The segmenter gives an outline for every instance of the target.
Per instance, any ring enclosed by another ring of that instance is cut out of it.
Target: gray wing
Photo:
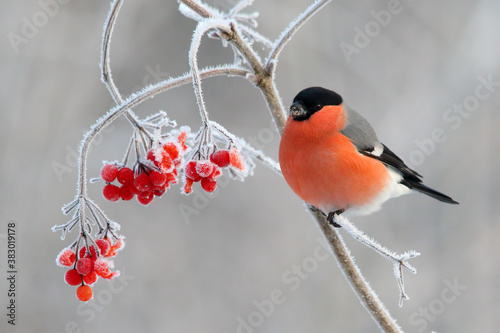
[[[401,159],[388,148],[378,140],[377,135],[366,119],[355,111],[350,109],[344,103],[344,107],[346,114],[346,125],[340,132],[350,140],[356,147],[359,153],[377,160],[394,169],[404,177],[399,182],[407,187],[428,195],[440,201],[453,204],[459,203],[448,196],[422,184],[422,176],[418,174],[415,170],[410,169]]]
[[[364,155],[378,160],[387,165],[392,167],[401,173],[403,177],[417,182],[422,176],[415,171],[411,169],[395,154],[378,140],[377,136],[374,130],[365,118],[355,111],[344,105],[346,116],[346,126],[340,132],[345,136],[350,139],[360,153]]]
[[[430,196],[440,201],[448,203],[457,204],[453,199],[423,184],[421,178],[423,177],[415,171],[411,169],[395,154],[378,140],[375,132],[367,120],[360,115],[355,111],[349,108],[344,103],[344,107],[346,114],[346,125],[340,132],[345,136],[350,139],[360,153],[366,156],[377,160],[394,169],[402,175],[400,183],[410,188]]]
[[[361,116],[360,114],[346,106],[344,102],[344,107],[346,115],[346,126],[340,132],[345,136],[350,139],[359,151],[375,153],[375,155],[379,155],[383,151],[383,146],[378,139],[376,133],[366,119]]]

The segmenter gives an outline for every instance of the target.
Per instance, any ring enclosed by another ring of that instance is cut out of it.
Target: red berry
[[[98,258],[94,264],[94,270],[96,274],[104,278],[110,274],[110,270],[108,269],[112,268],[112,261],[111,263],[108,259],[102,258]]]
[[[101,170],[101,177],[104,181],[108,182],[112,182],[116,179],[118,172],[118,168],[116,165],[112,164],[105,164]]]
[[[204,190],[211,193],[212,192],[216,189],[216,181],[209,178],[203,178],[201,181],[201,185]]]
[[[118,251],[122,249],[124,245],[124,243],[122,240],[122,238],[118,238],[115,244],[112,244],[110,250],[106,256],[107,257],[112,257],[116,255]],[[108,240],[110,239],[105,239]]]
[[[138,190],[135,186],[133,182],[127,183],[129,184],[124,185],[128,191],[134,195],[138,195],[138,194],[142,193],[142,192]]]
[[[211,161],[215,164],[220,167],[226,167],[229,165],[230,161],[230,155],[228,150],[219,150],[215,152],[210,156],[210,161]]]
[[[154,162],[156,165],[156,160],[155,156],[154,149],[150,149],[147,153],[147,159]]]
[[[117,201],[120,197],[120,190],[116,185],[108,184],[103,188],[103,192],[102,193],[105,199],[106,199],[113,202]]]
[[[122,167],[118,172],[117,178],[119,183],[123,184],[127,184],[133,181],[134,179],[134,173],[131,169],[127,167]]]
[[[108,253],[111,247],[110,243],[107,241],[103,239],[98,239],[95,241],[100,250],[100,254],[103,256],[104,256]]]
[[[87,258],[82,258],[78,260],[76,268],[79,274],[85,275],[91,272],[93,268],[93,264],[91,259]]]
[[[197,162],[195,161],[190,161],[186,164],[185,169],[185,173],[187,177],[191,179],[195,182],[197,182],[201,180],[201,176],[197,174]]]
[[[230,156],[230,164],[236,168],[242,171],[245,169],[245,165],[240,154],[237,149],[232,149],[229,154]]]
[[[79,287],[78,286],[76,293],[77,298],[82,301],[86,302],[91,299],[92,299],[93,295],[91,287],[87,285],[83,285]]]
[[[183,192],[186,194],[190,194],[192,192],[192,188],[193,180],[189,178],[187,178],[186,177],[185,182],[183,189]]]
[[[157,186],[163,186],[165,183],[167,179],[167,177],[165,173],[163,172],[155,171],[155,170],[150,173],[149,177],[152,185]]]
[[[65,281],[68,285],[73,286],[74,286],[78,285],[82,283],[82,278],[81,276],[76,269],[70,269],[72,270],[68,270],[65,275]]]
[[[206,177],[214,181],[221,175],[221,169],[218,167],[214,167],[214,169],[212,173],[209,177]]]
[[[59,265],[64,266],[69,266],[73,265],[76,259],[76,257],[75,252],[71,249],[67,248],[62,250],[60,254],[58,256],[56,261]]]
[[[166,176],[166,184],[176,184],[177,182],[177,177],[172,173],[167,173]]]
[[[154,195],[152,191],[147,191],[142,193],[137,196],[137,199],[141,204],[146,205],[150,204],[154,197]]]
[[[181,145],[184,151],[185,150],[188,148],[185,143],[187,138],[187,134],[186,132],[182,132],[178,137],[178,141]]]
[[[176,160],[179,156],[179,150],[175,143],[171,142],[168,142],[163,145],[163,150],[168,153],[168,154],[172,160]]]
[[[163,195],[166,191],[166,185],[162,185],[164,186],[155,187],[152,192],[155,196],[159,196],[158,197]]]
[[[170,172],[172,168],[173,164],[173,162],[170,156],[167,152],[163,151],[161,153],[161,159],[158,165],[158,166],[162,171],[166,172]]]
[[[119,190],[119,194],[121,199],[126,201],[131,200],[134,196],[134,192],[133,194],[130,190],[130,186],[128,184],[126,185],[122,185]]]
[[[83,280],[85,284],[89,285],[93,285],[97,280],[97,274],[93,271],[87,274],[88,275],[83,276]]]
[[[151,187],[151,182],[149,176],[145,173],[141,173],[143,174],[139,174],[135,179],[133,183],[137,190],[141,192],[144,192],[150,189]]]
[[[95,249],[93,245],[92,244],[89,248],[90,254],[88,254],[86,249],[87,248],[83,247],[79,250],[79,258],[89,258],[93,260],[97,257]]]
[[[208,161],[199,161],[196,166],[196,171],[199,176],[203,178],[210,176],[212,174],[214,166],[215,166],[212,162]]]

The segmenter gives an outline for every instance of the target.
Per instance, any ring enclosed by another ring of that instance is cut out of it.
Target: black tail
[[[441,193],[433,189],[428,187],[422,183],[421,183],[420,179],[414,179],[416,180],[410,179],[403,179],[400,183],[410,188],[427,195],[440,201],[443,202],[451,204],[458,204],[458,203],[448,196]]]

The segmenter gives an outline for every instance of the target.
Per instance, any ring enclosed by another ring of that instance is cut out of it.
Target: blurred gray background
[[[64,269],[55,266],[54,257],[78,235],[74,231],[63,241],[49,228],[68,221],[59,208],[74,197],[76,178],[75,154],[83,134],[96,119],[115,105],[100,80],[99,64],[102,27],[109,8],[109,1],[61,1],[58,6],[43,1],[2,1],[0,8],[1,51],[0,56],[0,146],[2,159],[0,177],[1,332],[374,332],[378,329],[353,294],[332,257],[326,260],[319,231],[299,200],[280,177],[261,165],[244,183],[232,181],[209,197],[196,188],[194,196],[180,196],[178,186],[146,208],[134,201],[109,203],[100,197],[101,184],[90,185],[90,195],[109,216],[120,223],[128,245],[115,259],[116,268],[122,271],[122,278],[110,283],[101,279],[94,287],[95,299],[84,306],[74,296],[75,288],[63,284]],[[351,219],[358,227],[394,251],[416,250],[423,254],[412,262],[419,274],[406,274],[406,287],[411,299],[398,308],[398,291],[390,263],[341,232],[368,280],[401,326],[408,332],[496,332],[500,323],[499,207],[498,200],[500,73],[500,2],[492,0],[470,1],[339,1],[331,3],[299,31],[281,54],[276,76],[277,86],[286,106],[302,88],[317,84],[335,90],[372,123],[382,141],[425,176],[426,184],[454,197],[461,205],[446,205],[416,193],[386,203],[383,210],[368,217]],[[127,0],[118,18],[110,55],[115,81],[125,97],[145,84],[189,71],[187,55],[195,23],[178,13],[176,1]],[[279,140],[260,92],[242,78],[213,78],[202,82],[211,117],[277,159]],[[134,110],[143,117],[163,109],[179,122],[196,129],[201,125],[190,85],[151,99]],[[249,10],[260,12],[258,31],[273,40],[311,1],[257,1]],[[121,158],[132,130],[125,120],[119,119],[96,141],[89,159],[89,176],[97,176],[103,161]],[[9,220],[17,223],[17,326],[7,325],[6,236]],[[231,50],[222,48],[218,40],[203,39],[200,66],[231,62]],[[214,5],[226,11],[234,0],[216,0]],[[191,207],[192,216],[183,215],[178,207]],[[256,49],[264,56],[269,52],[257,44]],[[389,18],[379,13],[392,10]]]

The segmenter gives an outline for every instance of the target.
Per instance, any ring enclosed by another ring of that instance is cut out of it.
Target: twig
[[[339,225],[355,239],[364,245],[374,250],[382,256],[392,262],[394,266],[394,274],[397,280],[400,293],[399,304],[400,308],[403,304],[403,301],[409,299],[404,290],[403,267],[407,269],[414,274],[416,274],[416,269],[408,263],[408,260],[416,257],[421,254],[415,251],[410,251],[400,254],[394,252],[389,250],[373,239],[366,235],[354,225],[344,216],[334,215],[334,222]]]
[[[123,0],[115,0],[111,5],[107,20],[105,22],[101,50],[101,59],[100,63],[101,71],[101,80],[107,88],[115,103],[119,104],[123,102],[123,99],[113,80],[110,64],[110,46],[111,38],[115,23],[119,12],[123,3]],[[125,114],[130,123],[136,128],[145,134],[148,138],[152,139],[152,135],[140,125],[139,121],[132,110],[127,110]]]
[[[343,273],[356,295],[375,321],[384,332],[398,333],[402,331],[378,297],[363,276],[355,263],[353,258],[350,254],[343,240],[336,230],[331,226],[322,212],[315,207],[309,206],[309,211],[311,212],[337,260],[337,262]]]
[[[310,18],[317,12],[332,0],[317,0],[289,25],[289,27],[284,30],[281,35],[275,43],[274,47],[270,52],[268,57],[266,61],[265,68],[271,73],[273,72],[276,62],[280,52],[286,44],[293,36],[298,29]]]

